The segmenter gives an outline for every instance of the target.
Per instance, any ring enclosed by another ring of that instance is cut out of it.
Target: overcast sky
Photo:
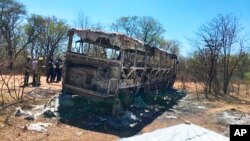
[[[182,46],[181,48],[181,52],[184,56],[190,53],[194,50],[190,45],[188,39],[194,37],[195,33],[201,25],[209,21],[218,14],[232,14],[238,17],[244,28],[245,26],[245,34],[250,35],[250,0],[18,0],[26,6],[26,9],[29,14],[33,13],[42,15],[47,16],[51,16],[53,15],[66,20],[69,25],[73,25],[75,19],[80,11],[84,11],[85,15],[87,15],[92,23],[96,23],[99,22],[108,25],[114,21],[118,18],[122,16],[151,16],[158,20],[162,24],[166,30],[166,32],[164,36],[168,39],[172,39],[179,40]]]

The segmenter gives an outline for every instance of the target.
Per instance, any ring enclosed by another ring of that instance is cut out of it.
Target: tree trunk
[[[237,93],[239,96],[240,90],[240,82],[238,82],[238,88]]]
[[[246,82],[245,86],[246,84],[246,94],[248,94],[248,86]]]
[[[183,75],[181,79],[182,83],[182,89],[185,90],[186,90],[186,86],[184,80],[184,78]]]
[[[195,87],[197,98],[198,99],[199,99],[198,90],[196,81],[194,81]]]
[[[231,87],[232,85],[232,90],[231,91],[233,96],[234,90],[234,86],[232,82]]]
[[[8,58],[7,56],[8,62],[8,67],[9,69],[13,69],[14,63],[13,58],[14,60],[14,55],[13,48],[10,46],[8,49]]]
[[[229,80],[227,78],[223,78],[226,80],[224,80],[223,89],[223,94],[228,94],[228,90]]]
[[[208,99],[208,90],[206,85],[204,88],[205,96],[205,98]]]

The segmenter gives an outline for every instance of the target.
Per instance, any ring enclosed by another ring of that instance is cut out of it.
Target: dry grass
[[[0,79],[0,94],[1,98],[0,99],[0,103],[4,102],[8,104],[8,103],[12,103],[15,102],[15,98],[14,100],[13,97],[17,97],[19,90],[21,94],[22,87],[19,87],[23,85],[24,77],[23,75],[19,75],[13,76],[2,75],[2,79]],[[28,94],[37,88],[47,89],[56,91],[60,91],[61,89],[61,83],[48,83],[46,82],[46,78],[47,77],[43,76],[41,78],[41,86],[37,87],[32,87],[31,85],[24,88],[23,95],[24,93],[24,97],[27,97],[27,93]],[[30,83],[32,82],[32,78],[30,75],[29,81]],[[5,83],[3,82],[3,78],[6,82]],[[7,83],[8,81],[8,85],[6,84],[4,84]]]
[[[165,119],[160,118],[156,120],[142,130],[142,132],[148,132],[161,128],[163,128],[186,122],[187,121],[200,126],[214,131],[218,133],[220,133],[226,136],[229,136],[229,126],[220,124],[216,119],[215,116],[219,113],[229,110],[234,109],[240,112],[247,113],[245,114],[250,114],[250,104],[248,103],[243,103],[248,101],[250,101],[250,95],[246,94],[244,88],[241,88],[241,92],[238,94],[233,94],[234,98],[238,99],[237,100],[233,99],[233,100],[226,97],[218,99],[209,100],[204,98],[204,93],[203,95],[202,92],[202,85],[197,85],[199,96],[203,98],[197,99],[196,90],[194,83],[189,82],[187,83],[186,84],[186,90],[188,93],[188,97],[190,98],[186,99],[192,103],[194,103],[198,102],[198,103],[207,107],[206,109],[196,111],[190,107],[190,113],[184,113],[178,114],[174,113],[177,118],[175,119]],[[182,89],[184,85],[180,82],[175,82],[174,87],[178,89]],[[166,115],[172,115],[173,113],[174,112],[166,112]],[[245,101],[242,103],[237,102],[241,100]]]
[[[54,119],[39,118],[36,122],[41,122],[52,123],[52,126],[48,126],[48,131],[43,133],[32,131],[28,131],[25,126],[35,121],[29,121],[25,120],[21,117],[17,117],[11,116],[8,122],[8,124],[4,124],[4,121],[6,118],[13,110],[17,106],[21,106],[32,104],[32,105],[37,104],[44,104],[56,93],[51,93],[46,97],[42,99],[37,98],[32,100],[27,103],[18,104],[12,107],[8,108],[3,111],[0,111],[0,134],[1,140],[14,140],[27,141],[42,140],[47,141],[62,140],[77,140],[81,141],[84,140],[93,141],[98,140],[109,141],[116,140],[119,138],[113,135],[109,135],[92,131],[82,129],[61,123]],[[46,77],[42,76],[41,79],[41,87],[34,87],[30,86],[25,88],[25,92],[24,99],[31,98],[27,93],[33,90],[39,88],[47,90],[52,90],[58,93],[61,89],[61,83],[46,83]],[[5,101],[8,102],[7,104],[13,103],[14,101],[8,94],[6,86],[3,91]],[[19,88],[23,81],[23,76],[19,75],[16,78],[16,88]],[[13,83],[13,78],[9,83]],[[32,82],[32,78],[30,78],[30,82]]]

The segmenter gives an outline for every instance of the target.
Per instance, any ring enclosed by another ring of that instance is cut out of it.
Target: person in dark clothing
[[[33,80],[32,85],[35,85],[36,83],[36,71],[35,73],[38,62],[38,59],[34,59],[32,62],[32,68]]]
[[[30,56],[28,56],[26,62],[25,61],[24,72],[24,85],[22,86],[28,86],[29,84],[29,77],[31,70],[32,65],[32,61]]]
[[[54,78],[55,72],[53,59],[51,59],[48,61],[47,68],[47,75],[46,82],[49,83],[53,82],[54,80]]]
[[[60,82],[61,81],[62,73],[62,60],[61,59],[57,59],[55,63],[55,69],[56,83]]]

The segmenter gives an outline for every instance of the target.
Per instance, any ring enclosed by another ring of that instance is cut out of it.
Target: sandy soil
[[[188,93],[187,97],[183,100],[180,101],[178,105],[159,116],[152,122],[144,127],[138,134],[152,131],[158,129],[167,127],[181,123],[189,122],[215,131],[216,132],[228,136],[229,126],[222,124],[217,120],[216,115],[227,110],[231,110],[233,109],[250,115],[250,103],[246,103],[250,101],[250,96],[243,93],[238,95],[239,99],[243,99],[246,101],[240,104],[239,105],[238,100],[228,102],[224,100],[217,99],[210,101],[203,98],[203,94],[199,93],[199,100],[197,97],[193,83],[186,83],[186,89]],[[83,129],[68,125],[69,124],[64,124],[55,119],[40,118],[36,121],[27,121],[20,117],[15,117],[13,114],[10,118],[8,124],[3,124],[4,119],[5,120],[9,113],[14,111],[10,109],[15,109],[15,106],[6,110],[0,112],[0,134],[1,140],[52,140],[75,140],[94,141],[101,140],[106,141],[110,141],[119,139],[119,137],[115,135]],[[35,122],[41,122],[52,123],[52,125],[48,127],[46,132],[42,132],[30,131],[26,129],[26,125]],[[42,77],[42,83],[41,88],[46,89],[54,90],[55,93],[59,92],[61,88],[61,83],[51,83],[49,84],[45,82],[45,77]],[[30,103],[36,104],[42,101],[46,101],[55,94],[51,93],[46,98],[42,100],[36,99],[34,103],[32,102]],[[179,82],[175,82],[175,88],[180,89],[183,85]],[[29,90],[36,89],[33,87],[28,87]],[[200,88],[198,85],[198,91]]]
[[[105,134],[82,129],[65,124],[59,122],[55,119],[40,118],[36,121],[29,121],[25,120],[21,117],[16,117],[12,115],[9,120],[8,125],[4,124],[3,123],[9,113],[13,113],[15,107],[11,107],[4,111],[0,111],[0,134],[1,140],[21,140],[25,141],[44,140],[54,141],[56,140],[69,141],[73,140],[86,141],[94,141],[98,140],[109,141],[116,140],[119,138],[113,135]],[[36,98],[36,99],[30,101],[30,104],[34,105],[39,104],[43,104],[48,101],[50,97],[61,91],[61,83],[46,83],[46,77],[42,76],[41,79],[41,87],[35,87],[29,86],[24,89],[27,93],[33,90],[38,89],[43,89],[47,91],[51,91],[55,93],[50,93],[44,98],[40,99]],[[31,123],[35,123],[38,122],[53,123],[48,127],[48,131],[43,133],[34,131],[30,131],[26,129],[26,126]],[[16,88],[22,85],[23,76],[17,76],[15,82],[16,80]],[[12,99],[7,97],[9,102],[13,101]],[[4,87],[4,91],[8,91],[6,87]],[[25,95],[25,98],[30,98],[29,96]],[[13,78],[9,81],[13,82]],[[30,78],[30,82],[32,82],[32,78]]]

